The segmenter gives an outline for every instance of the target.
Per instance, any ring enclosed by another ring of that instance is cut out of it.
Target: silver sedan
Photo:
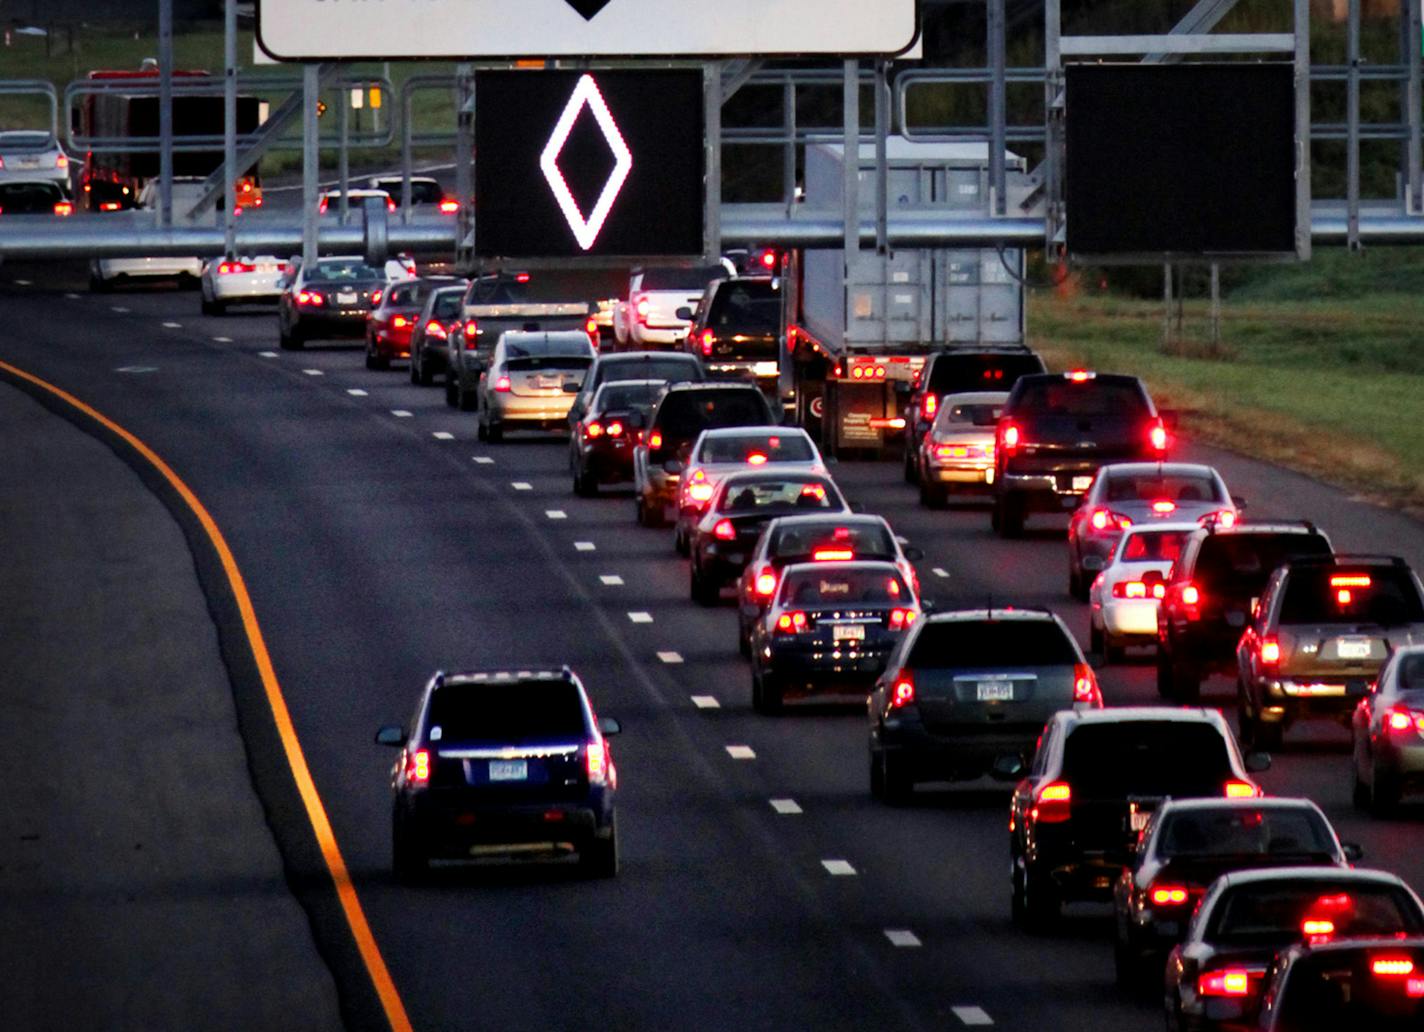
[[[479,411],[477,433],[481,440],[500,442],[506,428],[567,430],[568,413],[595,356],[589,335],[581,330],[565,331],[507,331],[500,336],[488,369],[481,374],[478,389]]]

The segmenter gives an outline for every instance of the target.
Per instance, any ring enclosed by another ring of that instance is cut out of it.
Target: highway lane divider
[[[366,917],[301,746],[242,573],[216,521],[186,482],[151,448],[133,433],[64,389],[0,359],[0,376],[61,417],[109,445],[166,504],[187,537],[219,636],[222,651],[234,683],[234,695],[254,781],[286,863],[294,892],[311,911],[319,945],[328,962],[346,961],[353,946],[383,1022],[394,1032],[411,1032],[412,1025]],[[304,814],[350,941],[344,945],[320,934],[330,929],[316,919],[332,909],[314,896],[303,869],[311,869],[305,844],[285,835],[298,813]],[[351,999],[343,992],[341,1005],[351,1026],[375,1027],[371,1002]],[[273,731],[285,762],[286,792],[273,781],[275,763],[264,765],[263,741]],[[266,727],[256,724],[252,693],[240,690],[254,676],[266,706]],[[293,807],[288,794],[294,789],[300,804]],[[351,989],[351,981],[338,978],[338,984]],[[233,639],[241,635],[242,650]]]

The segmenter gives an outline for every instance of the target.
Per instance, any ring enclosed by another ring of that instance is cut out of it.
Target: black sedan
[[[739,473],[725,478],[690,538],[690,593],[694,601],[709,607],[717,602],[722,587],[735,581],[744,569],[765,525],[775,517],[803,513],[850,513],[850,508],[833,481],[822,474]]]
[[[1264,1032],[1336,1032],[1343,1029],[1367,1029],[1371,1032],[1415,1032],[1424,1026],[1424,937],[1335,941],[1296,944],[1274,960],[1265,996],[1267,1002],[1257,1026]]]
[[[331,338],[362,338],[366,335],[367,317],[380,301],[389,284],[385,269],[370,266],[360,257],[321,258],[311,266],[299,268],[286,284],[279,300],[278,316],[280,344],[283,349],[301,349],[308,340]]]
[[[790,565],[782,571],[776,598],[753,628],[751,644],[753,706],[759,713],[778,713],[786,697],[851,694],[861,701],[901,637],[921,616],[921,609],[909,584],[894,564],[881,561],[839,561]]]
[[[633,451],[647,425],[653,405],[665,382],[656,379],[604,381],[574,425],[570,437],[570,467],[574,493],[585,498],[596,495],[600,485],[631,482],[633,478]]]

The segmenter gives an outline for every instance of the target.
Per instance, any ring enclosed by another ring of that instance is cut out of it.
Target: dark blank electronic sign
[[[1163,254],[1242,255],[1296,252],[1295,91],[1291,64],[1235,63],[1158,65],[1070,65],[1066,70],[1066,245],[1074,255],[1146,255]]]
[[[475,249],[478,256],[533,258],[676,256],[701,254],[704,246],[704,97],[702,72],[692,71],[478,72],[475,83]]]

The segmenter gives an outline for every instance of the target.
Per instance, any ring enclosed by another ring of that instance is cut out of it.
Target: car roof
[[[1243,798],[1209,797],[1170,799],[1166,800],[1159,809],[1159,813],[1204,810],[1218,811],[1224,809],[1232,810],[1287,809],[1307,809],[1320,812],[1319,806],[1311,799],[1304,797],[1266,796],[1257,798]]]
[[[1289,560],[1282,565],[1293,568],[1337,566],[1397,567],[1408,568],[1407,562],[1399,556],[1380,554],[1364,554],[1335,553],[1328,555],[1302,557]]]
[[[722,392],[731,391],[754,391],[761,393],[759,388],[755,384],[740,382],[714,381],[700,382],[679,381],[668,383],[667,393],[684,393],[690,391],[700,391],[709,390]]]
[[[709,439],[734,438],[756,434],[763,434],[772,433],[803,437],[809,439],[809,434],[802,428],[777,425],[762,425],[760,426],[744,426],[711,428],[702,431],[702,437]]]
[[[746,484],[795,480],[828,484],[833,483],[828,475],[804,470],[756,470],[732,473],[722,480],[723,485]]]
[[[894,563],[888,560],[836,560],[832,561],[803,562],[790,564],[783,568],[783,577],[799,572],[835,570],[837,569],[875,571],[892,573],[898,576],[900,571]]]
[[[633,352],[620,352],[601,356],[605,362],[614,364],[625,362],[633,363],[672,360],[694,365],[698,363],[698,359],[693,355],[682,352],[648,351],[637,351]]]
[[[1192,473],[1216,475],[1216,470],[1210,465],[1202,463],[1168,462],[1125,462],[1106,464],[1100,468],[1100,473],[1109,474],[1142,475],[1160,472],[1163,475],[1182,475]]]
[[[1073,722],[1087,724],[1106,724],[1140,722],[1208,723],[1228,733],[1228,728],[1220,712],[1211,708],[1195,708],[1160,706],[1130,706],[1080,711],[1060,711],[1054,716]]]
[[[1320,530],[1309,520],[1290,521],[1288,520],[1268,521],[1239,520],[1230,527],[1213,523],[1201,528],[1204,536],[1232,536],[1273,533],[1308,534],[1321,534]]]
[[[1407,884],[1395,874],[1375,868],[1339,868],[1319,865],[1250,869],[1228,872],[1218,878],[1218,884],[1227,887],[1279,880],[1323,880],[1334,881],[1345,880],[1358,882],[1362,884],[1384,884],[1408,888]]]
[[[1066,380],[1071,381],[1076,373],[1087,373],[1083,383],[1104,383],[1116,385],[1142,385],[1140,377],[1126,374],[1102,373],[1089,370],[1053,373],[1041,373],[1025,374],[1018,379],[1015,387],[1062,382]]]
[[[1305,941],[1294,943],[1280,954],[1281,958],[1293,960],[1323,953],[1340,953],[1373,952],[1392,949],[1424,949],[1424,936],[1417,936],[1400,938],[1380,936],[1354,938],[1328,939],[1321,941]]]
[[[531,668],[514,669],[471,670],[443,673],[437,677],[437,687],[463,686],[473,684],[510,684],[534,681],[565,680],[576,683],[571,671],[568,667],[558,668]]]
[[[1009,395],[1009,391],[961,391],[947,393],[941,396],[943,405],[946,408],[956,404],[987,404],[1006,401]]]
[[[1004,608],[976,608],[934,613],[926,618],[925,624],[1000,621],[1053,621],[1056,615],[1048,609],[1013,607]]]
[[[606,380],[597,386],[599,393],[609,388],[634,386],[653,387],[661,387],[666,381],[658,379],[618,379],[614,380]]]
[[[516,344],[531,341],[541,340],[550,343],[563,343],[579,341],[584,345],[590,345],[588,334],[581,330],[551,330],[547,331],[507,330],[500,334],[498,342]]]

